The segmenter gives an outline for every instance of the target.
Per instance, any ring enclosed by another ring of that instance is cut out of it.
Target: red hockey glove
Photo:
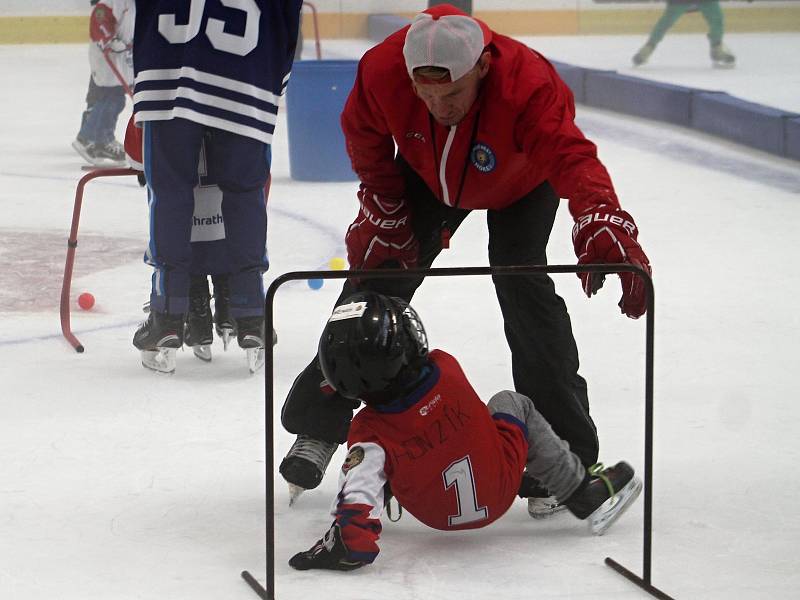
[[[324,569],[348,571],[362,567],[366,562],[347,559],[348,550],[342,539],[339,525],[334,524],[318,542],[308,551],[298,553],[289,560],[289,565],[297,570]]]
[[[110,7],[102,3],[98,3],[92,11],[90,19],[90,36],[92,41],[98,42],[105,47],[115,37],[117,26],[117,21]]]
[[[131,115],[127,124],[124,141],[124,148],[129,166],[140,171],[144,171],[143,160],[143,132],[142,128],[136,126],[133,115]]]
[[[365,186],[361,185],[358,194],[360,205],[359,214],[348,230],[345,240],[350,267],[354,269],[370,269],[377,268],[384,263],[393,262],[402,268],[412,268],[416,266],[418,257],[418,244],[411,227],[411,214],[405,200],[382,197],[368,190]]]
[[[627,263],[640,267],[650,274],[651,270],[648,258],[637,241],[638,230],[631,216],[625,211],[608,207],[599,207],[579,217],[576,221],[572,234],[574,246],[579,265],[603,263]],[[635,320],[646,312],[646,291],[644,283],[638,275],[629,272],[619,274],[622,285],[622,297],[619,303],[622,312]],[[581,273],[577,275],[581,279],[584,291],[589,298],[603,286],[605,275],[596,273]]]

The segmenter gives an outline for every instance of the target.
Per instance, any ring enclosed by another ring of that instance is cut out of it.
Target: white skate
[[[176,348],[160,348],[156,350],[141,350],[141,357],[142,365],[147,368],[158,372],[172,374],[176,368]]]

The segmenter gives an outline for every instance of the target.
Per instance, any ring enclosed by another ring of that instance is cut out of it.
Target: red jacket
[[[465,118],[456,126],[453,140],[445,153],[450,128],[440,125],[433,120],[423,102],[414,94],[402,53],[407,26],[394,34],[362,56],[354,87],[346,103],[341,120],[348,150],[354,170],[370,191],[390,197],[403,197],[404,181],[394,161],[395,142],[400,153],[442,202],[465,209],[501,209],[512,204],[546,180],[552,184],[560,197],[567,198],[574,218],[598,205],[619,206],[608,172],[597,157],[595,145],[585,138],[574,122],[574,100],[571,92],[545,58],[521,43],[493,32],[491,65],[475,104]],[[442,162],[445,166],[445,186],[439,181]]]

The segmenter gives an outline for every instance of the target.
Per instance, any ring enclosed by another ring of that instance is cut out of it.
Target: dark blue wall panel
[[[583,103],[585,100],[585,84],[584,82],[586,69],[585,68],[555,61],[550,61],[556,69],[559,75],[572,91],[576,102]]]
[[[800,118],[794,118],[785,120],[786,128],[786,156],[793,159],[800,160]]]
[[[791,115],[785,111],[747,101],[719,92],[697,92],[693,97],[691,126],[696,129],[723,137],[733,141],[776,154],[785,155],[785,130],[786,122]]]
[[[689,125],[692,91],[682,86],[656,82],[619,74],[615,72],[587,69],[585,75],[585,102],[591,106],[602,108],[637,116],[685,126]]]
[[[726,93],[695,89],[620,74],[616,72],[586,68],[551,60],[561,77],[573,92],[576,101],[590,106],[687,127],[722,137],[732,141],[778,155],[800,160],[800,115],[739,99]],[[368,25],[370,40],[379,41],[411,22],[408,18],[394,15],[370,15]]]

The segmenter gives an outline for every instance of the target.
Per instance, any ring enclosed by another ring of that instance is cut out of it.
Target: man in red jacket
[[[631,466],[623,461],[608,469],[599,464],[587,469],[523,394],[501,390],[485,405],[470,384],[455,358],[440,350],[429,351],[425,329],[415,310],[401,299],[370,292],[358,292],[334,309],[318,344],[320,365],[328,382],[343,396],[367,404],[353,418],[348,438],[349,451],[339,474],[339,489],[331,511],[334,521],[327,533],[310,550],[294,555],[289,564],[299,570],[316,569],[350,570],[372,562],[379,552],[377,542],[382,529],[380,518],[387,485],[402,507],[428,526],[443,531],[480,528],[490,525],[508,510],[516,498],[523,470],[536,476],[558,497],[575,517],[588,520],[590,532],[601,536],[637,498],[642,487]]]
[[[523,44],[490,30],[485,24],[448,5],[439,5],[418,15],[411,24],[364,54],[341,120],[352,165],[360,179],[359,212],[346,235],[349,264],[353,269],[429,267],[471,210],[485,210],[489,233],[489,261],[492,266],[546,264],[546,247],[560,198],[567,198],[575,222],[572,237],[579,264],[628,262],[650,271],[648,259],[637,241],[638,230],[631,215],[621,209],[608,173],[597,157],[596,148],[575,125],[573,95],[546,59]],[[566,307],[546,274],[493,278],[505,325],[516,390],[528,397],[586,467],[595,463],[599,452],[596,428],[590,416],[585,380],[578,373],[578,355]],[[336,446],[346,440],[354,404],[342,397],[326,398],[323,378],[315,358],[296,380],[282,411],[283,427],[299,436],[279,468],[294,493],[317,486]],[[346,283],[340,299],[360,288],[369,288],[409,300],[423,279],[399,278]],[[622,273],[621,311],[633,319],[643,315],[647,306],[643,282],[631,273]],[[532,517],[549,516],[561,508],[549,491],[541,487],[528,490]],[[580,274],[583,289],[589,297],[602,287],[603,275]]]

